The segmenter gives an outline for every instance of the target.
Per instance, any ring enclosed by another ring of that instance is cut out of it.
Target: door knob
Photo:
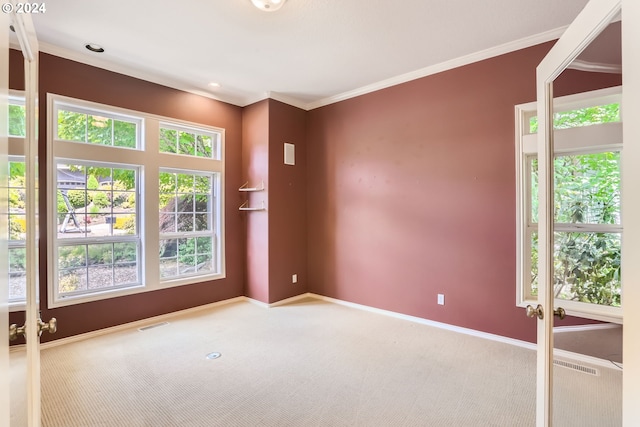
[[[19,336],[24,335],[25,335],[25,327],[24,325],[19,327],[15,324],[11,324],[9,328],[9,340],[11,341],[16,340]]]
[[[558,308],[554,310],[554,315],[558,317],[560,318],[558,319],[564,319],[566,316],[566,311],[561,307]]]
[[[539,303],[535,309],[532,305],[527,305],[526,310],[526,314],[527,316],[532,318],[537,316],[539,319],[543,319],[544,315],[542,306]]]
[[[43,331],[47,331],[52,334],[57,331],[57,318],[51,318],[48,322],[44,322],[39,318],[37,319],[38,329],[38,336],[42,336],[41,335]],[[26,322],[25,325],[19,327],[15,324],[11,324],[9,328],[9,338],[11,342],[16,339],[20,336],[26,336]]]

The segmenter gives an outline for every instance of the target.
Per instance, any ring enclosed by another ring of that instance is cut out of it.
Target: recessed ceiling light
[[[251,0],[251,1],[255,7],[263,11],[269,12],[273,12],[279,10],[284,4],[286,0]]]
[[[220,84],[216,82],[211,82],[210,81],[209,86],[217,88],[220,87]]]
[[[104,51],[106,50],[99,45],[94,43],[88,43],[85,45],[86,49],[87,49],[93,52],[100,53],[106,52]]]

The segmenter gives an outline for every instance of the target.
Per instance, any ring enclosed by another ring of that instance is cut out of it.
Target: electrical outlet
[[[297,274],[293,274],[292,277],[292,283],[297,283]]]
[[[443,305],[445,304],[444,299],[444,294],[438,294],[437,297],[437,304],[439,305]]]

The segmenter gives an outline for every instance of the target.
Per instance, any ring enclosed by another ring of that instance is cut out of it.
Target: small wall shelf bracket
[[[248,181],[240,187],[238,191],[243,192],[253,192],[262,191],[265,189],[263,180],[262,179],[259,185],[254,187],[250,187],[248,186],[249,182]]]
[[[265,206],[264,201],[261,202],[261,206],[259,207],[249,207],[248,205],[249,201],[248,200],[244,202],[239,208],[240,211],[262,211],[266,210]]]

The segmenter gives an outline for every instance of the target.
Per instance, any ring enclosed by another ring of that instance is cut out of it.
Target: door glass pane
[[[548,315],[553,319],[554,361],[552,368],[553,426],[593,426],[622,426],[622,326],[573,316],[563,319],[551,315],[552,308],[557,310],[570,301],[602,306],[600,310],[611,310],[621,305],[620,256],[622,233],[620,211],[620,152],[609,152],[557,155],[555,161],[555,195],[554,271],[553,290],[557,306],[547,308]],[[608,26],[577,58],[583,63],[620,65],[620,21]],[[619,105],[578,110],[562,116],[563,123],[553,125],[557,128],[585,125],[594,126],[593,122],[619,121]],[[569,67],[554,81],[554,91],[561,92],[581,78],[596,78],[600,73],[590,73]]]

